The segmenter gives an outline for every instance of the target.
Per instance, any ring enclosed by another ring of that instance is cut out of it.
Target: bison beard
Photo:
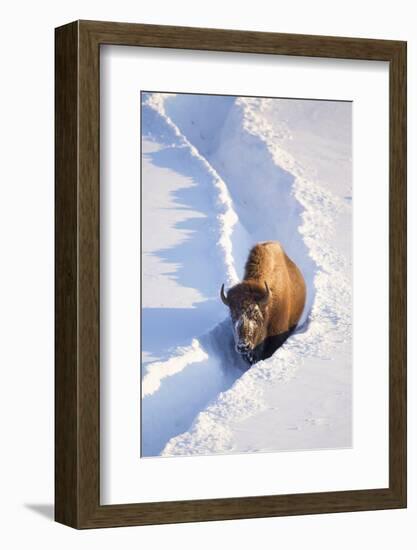
[[[278,241],[271,241],[264,243],[259,243],[252,248],[245,266],[245,273],[243,281],[232,287],[226,295],[223,284],[220,293],[223,303],[229,307],[234,329],[236,351],[251,365],[261,360],[269,357],[282,345],[295,329],[304,309],[306,293],[304,278],[298,268],[286,254]]]
[[[269,336],[262,342],[254,348],[254,350],[248,353],[241,354],[244,359],[251,365],[252,365],[261,360],[267,359],[273,355],[277,349],[279,349],[293,332],[296,327],[294,326],[289,330],[281,334],[273,336]]]

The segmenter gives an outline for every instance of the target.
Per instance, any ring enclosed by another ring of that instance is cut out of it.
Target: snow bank
[[[167,114],[165,107],[165,99],[175,97],[168,94],[151,94],[146,104],[155,109],[166,122],[174,131],[177,137],[181,140],[181,144],[188,149],[192,156],[199,160],[212,179],[212,183],[217,192],[217,218],[219,226],[219,235],[217,243],[221,249],[224,256],[224,263],[226,268],[227,282],[232,285],[239,281],[235,268],[231,238],[234,226],[238,220],[237,216],[233,209],[231,199],[226,185],[219,175],[216,171],[199,152],[197,149],[178,128]]]

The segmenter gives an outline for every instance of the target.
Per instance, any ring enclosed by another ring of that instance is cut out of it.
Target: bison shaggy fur
[[[245,267],[244,280],[229,289],[226,296],[223,285],[221,289],[221,297],[224,303],[229,307],[233,328],[236,350],[247,362],[251,364],[271,356],[277,348],[281,346],[295,328],[303,312],[306,299],[306,286],[302,273],[296,265],[287,255],[278,241],[270,241],[256,244],[250,252]]]

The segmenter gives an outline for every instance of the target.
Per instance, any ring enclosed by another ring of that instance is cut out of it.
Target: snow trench
[[[182,177],[162,206],[152,211],[175,216],[171,228],[178,240],[166,248],[156,245],[148,250],[144,223],[143,251],[143,292],[156,297],[161,292],[160,275],[178,285],[162,302],[167,305],[175,292],[182,297],[181,307],[155,307],[155,300],[146,301],[142,311],[141,455],[145,457],[239,452],[250,449],[237,435],[244,422],[271,411],[271,387],[279,387],[296,377],[306,360],[326,361],[333,357],[335,350],[349,347],[351,336],[351,301],[350,258],[341,252],[334,230],[341,220],[349,219],[351,204],[344,199],[345,189],[330,190],[316,181],[310,166],[297,162],[286,145],[292,140],[290,116],[295,106],[282,99],[277,110],[277,100],[194,95],[149,93],[142,95],[142,138],[143,188],[149,175],[153,193],[164,177],[172,183],[174,175]],[[228,313],[218,297],[221,283],[232,286],[242,277],[244,264],[251,246],[263,240],[279,240],[302,271],[307,284],[307,304],[298,329],[272,357],[249,368],[236,356]],[[315,116],[323,115],[320,105],[311,105]],[[257,450],[269,449],[270,445],[265,441]],[[160,337],[157,342],[151,339],[156,329]],[[279,448],[287,448],[284,435]]]

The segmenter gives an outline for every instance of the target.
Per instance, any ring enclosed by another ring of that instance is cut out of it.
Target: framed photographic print
[[[56,520],[72,527],[87,528],[399,508],[406,507],[406,43],[393,41],[85,21],[76,21],[56,30]]]

